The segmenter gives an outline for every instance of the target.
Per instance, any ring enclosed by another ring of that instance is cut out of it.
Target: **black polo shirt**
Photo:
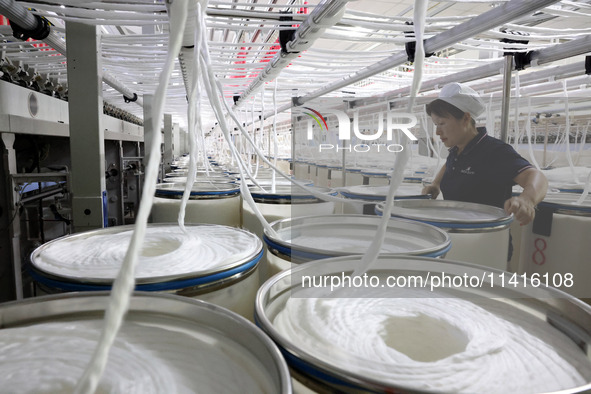
[[[516,152],[510,145],[488,135],[484,128],[479,128],[477,136],[473,138],[459,155],[457,154],[458,148],[455,146],[449,149],[449,155],[446,162],[446,169],[440,185],[444,199],[485,204],[499,207],[503,207],[505,201],[512,197],[512,187],[516,184],[513,180],[518,174],[528,168],[532,167],[530,163]]]

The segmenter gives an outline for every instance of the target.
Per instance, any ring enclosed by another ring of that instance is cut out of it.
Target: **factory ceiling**
[[[205,33],[211,67],[222,88],[224,100],[244,123],[256,121],[262,113],[266,118],[277,108],[282,111],[290,107],[294,97],[314,98],[319,96],[361,98],[376,96],[388,98],[407,95],[416,69],[407,56],[417,22],[414,1],[368,0],[345,1],[257,0],[213,0],[208,2],[190,2],[188,26],[194,29],[203,25],[197,16],[197,3],[204,9]],[[575,94],[586,90],[590,83],[585,66],[586,55],[591,53],[591,0],[567,0],[551,2],[508,21],[490,22],[490,28],[472,33],[470,23],[495,10],[533,1],[428,1],[424,23],[425,44],[437,49],[423,64],[421,94],[434,95],[442,82],[462,79],[484,93],[499,94],[502,88],[502,72],[479,72],[482,68],[501,60],[508,49],[521,54],[533,53],[543,61],[527,63],[519,73],[524,79],[522,87],[578,78],[577,83],[552,86],[538,94]],[[20,10],[45,18],[51,23],[51,41],[17,41],[5,17],[0,28],[0,48],[2,60],[2,78],[67,99],[67,27],[69,23],[82,23],[96,26],[101,38],[101,60],[103,71],[103,98],[106,103],[143,119],[142,96],[155,93],[168,50],[170,9],[165,1],[27,1],[8,2],[13,11]],[[177,56],[166,96],[165,113],[171,113],[180,124],[187,124],[187,56]],[[200,109],[204,128],[211,128],[216,121],[205,92],[200,88],[203,103]],[[467,33],[442,48],[438,36],[448,30]],[[549,49],[570,43],[574,47],[561,56],[547,56]],[[141,99],[135,102],[124,102],[122,91],[136,95]],[[540,72],[538,78],[525,76]],[[516,41],[508,48],[507,39]],[[566,68],[569,64],[582,64],[574,67]]]

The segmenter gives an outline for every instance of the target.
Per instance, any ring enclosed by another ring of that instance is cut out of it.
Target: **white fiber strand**
[[[197,55],[200,45],[199,29],[195,29],[194,34],[194,40],[196,47],[192,52],[189,69],[191,73],[188,79],[191,83],[189,87],[188,108],[188,132],[190,148],[189,157],[189,168],[179,211],[178,223],[183,232],[187,233],[184,223],[185,219],[186,206],[190,196],[195,180],[197,169],[198,152],[197,143],[198,136],[197,119],[199,112],[200,95],[199,90],[199,65],[197,59]],[[209,167],[206,166],[206,174],[209,174]]]
[[[144,237],[155,191],[160,157],[161,136],[159,132],[155,132],[149,161],[146,166],[145,185],[136,221],[136,226],[126,255],[120,271],[113,284],[109,304],[105,313],[104,328],[91,360],[75,389],[76,394],[90,394],[95,392],[107,362],[109,351],[121,326],[135,283],[134,272],[140,250]],[[171,25],[171,31],[169,47],[169,55],[166,66],[160,76],[160,83],[154,97],[152,124],[153,130],[159,130],[162,117],[167,87],[174,64],[174,59],[180,49],[182,36],[185,23],[188,3],[186,0],[177,0],[171,6],[170,15]]]
[[[531,98],[532,97],[528,98],[528,114],[526,118],[525,127],[528,143],[528,152],[530,160],[534,165],[536,169],[540,170],[540,167],[535,157],[535,155],[533,149],[531,130]]]
[[[578,176],[575,170],[574,165],[572,160],[572,156],[570,148],[570,115],[568,99],[568,92],[567,87],[566,80],[562,81],[565,100],[565,134],[566,152],[566,156],[573,178],[573,182],[578,185],[579,181]]]
[[[410,156],[410,145],[407,138],[404,139],[404,149],[396,155],[393,171],[391,175],[390,185],[384,207],[383,216],[378,227],[376,235],[364,256],[358,268],[353,272],[353,276],[358,276],[367,271],[375,261],[378,255],[384,240],[388,223],[389,223],[394,201],[395,192],[401,184],[404,177],[404,170]],[[415,0],[414,15],[414,29],[416,42],[415,59],[415,68],[411,90],[408,105],[408,111],[411,112],[414,105],[415,98],[420,90],[425,53],[423,43],[424,23],[426,15],[428,0]]]
[[[580,205],[584,202],[588,195],[591,190],[591,169],[588,174],[585,186],[583,191],[581,195],[577,200],[575,203],[576,205]]]

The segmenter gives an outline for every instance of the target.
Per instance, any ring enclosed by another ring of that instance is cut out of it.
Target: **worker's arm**
[[[433,181],[430,185],[426,186],[422,189],[422,194],[430,194],[432,199],[436,199],[438,196],[440,192],[440,184],[444,174],[445,173],[446,165],[444,164],[435,177]]]
[[[548,185],[547,179],[542,172],[534,168],[528,168],[517,175],[513,180],[518,184],[523,187],[523,191],[519,196],[513,197],[505,201],[504,208],[507,213],[513,213],[517,221],[522,225],[527,224],[533,220],[535,216],[535,206],[542,201],[546,194]]]

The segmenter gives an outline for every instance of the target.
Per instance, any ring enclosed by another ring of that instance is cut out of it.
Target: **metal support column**
[[[73,221],[76,232],[105,227],[106,214],[104,206],[106,197],[105,172],[104,131],[101,125],[102,107],[102,86],[100,56],[100,37],[96,26],[73,22],[66,22],[66,31],[68,38],[68,60],[67,64],[69,95],[69,113],[70,147],[72,167],[71,184],[73,211]]]
[[[148,163],[152,145],[154,138],[154,131],[151,126],[152,124],[151,118],[152,116],[152,111],[153,95],[144,95],[143,113],[144,117],[144,166]]]
[[[163,159],[164,172],[166,173],[171,171],[171,167],[173,159],[173,146],[172,148],[173,140],[173,131],[172,114],[164,114],[164,136],[163,140],[164,144]]]
[[[172,148],[173,158],[175,158],[180,157],[182,153],[181,148],[181,134],[182,132],[178,123],[174,123],[173,126],[173,135]]]
[[[118,222],[121,226],[125,224],[125,182],[124,178],[125,164],[123,159],[125,156],[123,145],[123,141],[118,141],[119,155],[119,172],[120,170],[118,181],[118,199],[118,208],[120,212],[120,217],[118,214]]]
[[[141,201],[144,179],[144,167],[147,162],[145,156],[145,152],[148,152],[145,148],[145,133],[144,136],[144,142],[143,151],[141,145],[138,141],[136,148],[136,155],[140,160],[140,166],[137,173],[136,178],[136,198],[137,204],[135,205],[135,209],[133,215],[135,222],[135,217],[137,217],[137,211],[139,207],[139,202]],[[150,101],[151,103],[152,96],[150,96]],[[145,132],[145,126],[144,128],[144,134]]]
[[[8,282],[7,278],[11,267],[14,281],[14,297],[10,298],[19,300],[23,298],[23,289],[21,269],[21,251],[20,247],[21,225],[19,214],[20,207],[17,204],[20,198],[19,194],[13,187],[13,183],[10,176],[17,173],[16,154],[13,146],[15,139],[15,134],[9,133],[0,133],[4,147],[2,157],[2,165],[5,177],[3,185],[11,188],[0,196],[0,201],[5,199],[8,204],[2,206],[4,212],[0,217],[0,222],[2,230],[0,234],[0,257],[9,257],[0,261],[0,282],[4,289],[4,285]],[[0,301],[8,296],[4,291],[0,295]],[[6,231],[9,237],[3,236]],[[0,191],[3,187],[4,186],[0,186]]]
[[[511,81],[513,65],[513,55],[507,54],[505,58],[503,73],[503,90],[501,115],[500,138],[503,142],[508,142],[508,129],[509,117],[510,103],[511,85]]]
[[[332,185],[332,187],[338,187],[336,186],[344,187],[346,186],[347,170],[347,164],[346,149],[348,145],[350,145],[349,141],[347,140],[342,140],[343,145],[342,154],[342,176],[341,185]]]
[[[153,94],[143,94],[143,99],[144,138],[143,150],[144,154],[143,164],[147,165],[149,158],[149,153],[151,149],[153,138],[153,131],[151,128],[152,120],[151,122],[152,114],[152,105],[154,97]],[[141,29],[143,35],[156,34],[155,25],[143,25]],[[142,156],[141,152],[141,148],[138,144],[138,149],[137,156]],[[138,189],[138,201],[140,201],[140,194]],[[143,189],[143,178],[140,184]]]
[[[185,154],[190,152],[190,146],[188,130],[182,130],[181,135],[181,154]]]
[[[292,112],[291,119],[291,154],[292,164],[294,169],[293,174],[295,178],[301,177],[302,180],[301,174],[297,174],[295,170],[297,161],[296,156],[296,127],[298,122],[296,116],[295,118]],[[297,90],[292,90],[292,94],[291,103],[295,106],[297,99]]]

